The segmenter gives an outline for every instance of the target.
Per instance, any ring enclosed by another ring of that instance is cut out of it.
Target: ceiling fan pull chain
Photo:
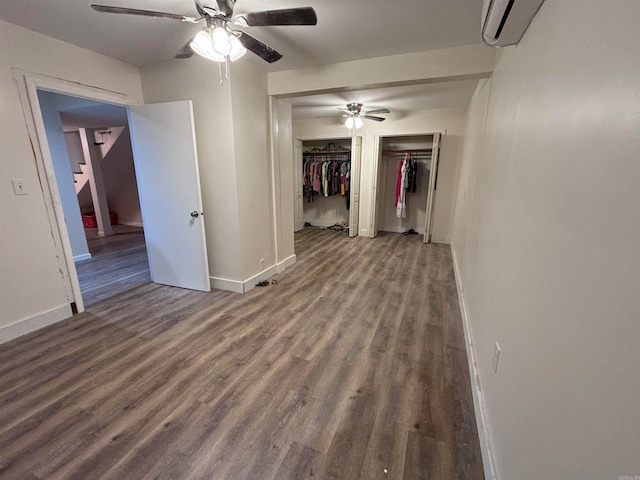
[[[219,86],[222,86],[223,84],[222,68],[222,64],[219,62],[218,61],[219,77],[219,83],[218,81]]]
[[[228,54],[225,58],[225,77],[228,81],[230,78],[230,58]]]

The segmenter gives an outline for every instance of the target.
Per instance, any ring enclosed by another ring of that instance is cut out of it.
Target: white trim
[[[141,222],[121,222],[119,220],[117,225],[129,226],[138,227],[143,227],[143,223]]]
[[[244,293],[243,282],[221,278],[215,277],[210,277],[210,282],[211,288],[234,292],[235,293]]]
[[[456,283],[464,332],[472,391],[475,414],[481,452],[482,456],[484,472],[486,480],[499,480],[491,437],[487,419],[484,399],[481,387],[474,344],[469,320],[469,316],[461,279],[461,273],[453,245],[451,242],[451,249]]]
[[[85,253],[87,254],[75,255],[74,258],[74,262],[76,263],[82,261],[87,260],[92,258],[92,255],[89,253]]]
[[[293,254],[277,264],[270,267],[243,281],[232,280],[214,277],[210,277],[211,285],[212,288],[224,290],[239,293],[246,293],[254,288],[260,281],[269,279],[274,276],[282,272],[287,268],[296,263],[297,255]]]
[[[431,239],[431,243],[446,244],[451,244],[451,238],[450,236],[436,235],[432,235]]]
[[[292,255],[288,257],[281,262],[279,262],[276,266],[276,274],[282,273],[284,271],[289,267],[296,263],[297,258],[296,254],[292,254]]]
[[[277,274],[277,269],[276,265],[274,265],[265,270],[262,271],[246,280],[242,283],[243,289],[243,293],[246,293],[255,287],[258,282],[269,279]]]
[[[32,317],[17,321],[9,325],[4,326],[0,328],[0,344],[4,343],[16,338],[27,334],[72,316],[73,314],[70,304],[65,304],[51,310],[44,312]]]

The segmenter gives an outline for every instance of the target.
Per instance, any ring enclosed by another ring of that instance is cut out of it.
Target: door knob
[[[191,217],[196,218],[200,215],[199,214],[197,211],[192,211],[190,214]]]

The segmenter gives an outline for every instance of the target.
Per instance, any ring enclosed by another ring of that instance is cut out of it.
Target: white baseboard
[[[212,288],[220,289],[237,293],[244,293],[243,286],[243,282],[215,277],[210,277],[210,284]]]
[[[74,256],[74,263],[76,263],[82,261],[87,260],[92,258],[92,255],[89,253],[85,253],[87,254],[83,254]]]
[[[274,266],[262,271],[246,280],[243,283],[243,293],[246,293],[255,287],[257,283],[261,281],[270,279],[272,277],[277,273],[277,268],[275,264]]]
[[[143,223],[141,222],[120,222],[119,220],[118,225],[119,225],[138,227],[143,227]]]
[[[289,267],[296,263],[296,258],[297,260],[296,254],[293,254],[277,264],[276,269],[276,273],[281,273]]]
[[[270,267],[264,270],[244,281],[231,280],[214,277],[210,277],[211,287],[237,293],[246,293],[255,287],[260,281],[269,279],[275,275],[282,272],[296,262],[297,255],[293,254],[277,264]]]
[[[453,244],[450,240],[456,284],[458,293],[467,353],[476,421],[483,463],[485,478],[487,480],[499,480],[499,476],[496,468],[495,458],[486,414],[484,398],[482,392],[477,365],[477,361],[473,339],[469,321],[469,317],[466,300],[460,277],[461,273]]]
[[[434,243],[443,244],[451,244],[451,237],[449,236],[436,235],[432,235],[431,241]]]
[[[16,338],[27,334],[52,324],[70,317],[73,315],[70,304],[65,304],[58,307],[29,318],[23,319],[6,326],[0,327],[0,344],[4,343]]]

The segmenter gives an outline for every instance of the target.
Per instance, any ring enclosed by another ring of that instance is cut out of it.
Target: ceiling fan
[[[215,0],[216,8],[204,4],[199,0],[195,0],[195,6],[199,17],[193,17],[170,13],[102,5],[90,5],[93,9],[99,12],[134,15],[177,20],[187,23],[197,23],[205,21],[207,25],[186,45],[176,54],[174,58],[190,58],[195,53],[218,62],[225,62],[239,58],[248,50],[257,55],[268,63],[272,63],[282,58],[282,54],[245,32],[238,30],[232,30],[232,26],[245,27],[266,26],[307,25],[317,25],[317,14],[312,7],[293,8],[247,13],[234,14],[234,8],[236,0]]]
[[[363,119],[371,120],[381,122],[386,118],[377,116],[373,115],[390,113],[389,109],[384,108],[372,110],[364,112],[362,111],[363,105],[362,103],[348,103],[346,109],[340,108],[338,109],[344,112],[343,117],[346,117],[345,126],[350,129],[356,129],[363,126]]]

